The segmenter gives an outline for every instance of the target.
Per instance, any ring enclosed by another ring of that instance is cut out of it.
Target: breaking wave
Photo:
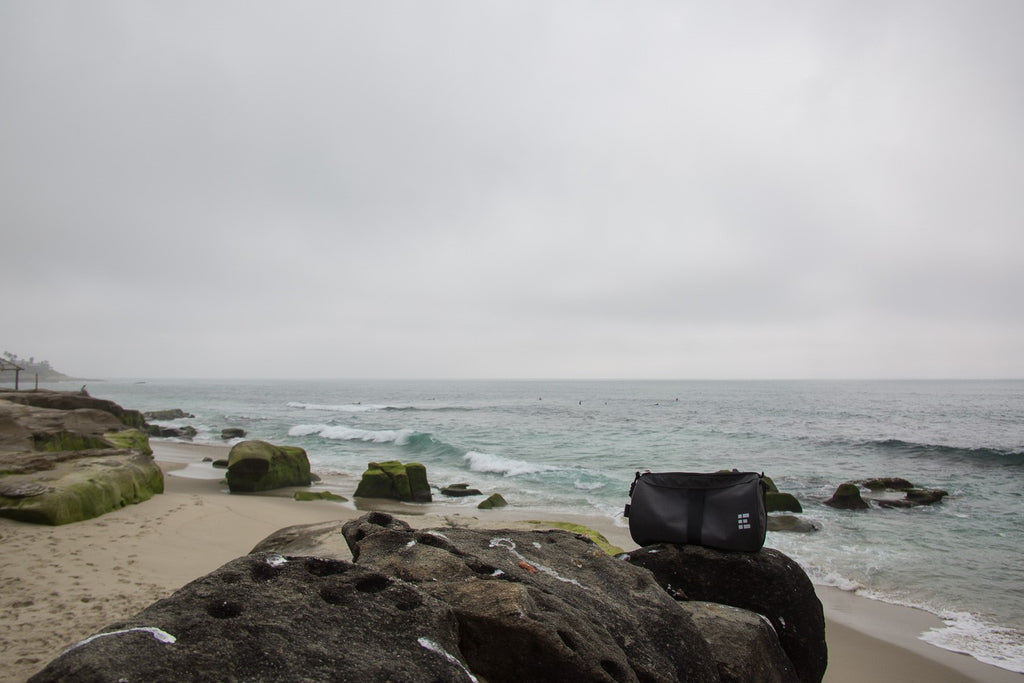
[[[316,435],[326,439],[349,441],[359,441],[377,443],[393,443],[400,446],[408,444],[416,432],[410,429],[390,430],[367,430],[341,426],[332,426],[320,424],[306,424],[292,427],[288,432],[289,436],[298,437]]]
[[[505,476],[514,476],[526,474],[532,474],[555,469],[549,466],[543,466],[520,460],[474,451],[469,451],[463,457],[469,464],[470,470],[476,472],[501,474]]]

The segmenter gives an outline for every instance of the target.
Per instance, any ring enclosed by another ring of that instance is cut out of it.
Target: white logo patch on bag
[[[750,519],[750,513],[741,513],[737,515],[737,528],[741,530],[749,529],[751,528]]]

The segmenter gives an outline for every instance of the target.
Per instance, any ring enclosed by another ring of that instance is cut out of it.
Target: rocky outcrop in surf
[[[261,440],[247,440],[234,445],[229,453],[226,479],[231,492],[256,492],[294,486],[309,486],[311,482],[310,464],[305,450],[299,447],[274,445]]]
[[[432,495],[425,468],[421,463],[410,463],[404,464],[398,461],[369,462],[354,495],[356,497],[391,499],[408,502],[432,502]]]
[[[825,501],[825,505],[840,509],[856,510],[869,509],[872,503],[883,508],[907,508],[940,503],[948,494],[946,490],[920,488],[905,479],[896,477],[883,477],[842,483],[837,489],[831,498]],[[870,492],[866,499],[862,494],[862,487]]]
[[[620,681],[759,681],[785,683],[820,681],[825,667],[824,631],[820,605],[800,567],[778,552],[728,553],[655,546],[614,558],[583,536],[560,530],[415,529],[389,514],[374,512],[351,521],[288,527],[263,540],[248,557],[236,559],[135,615],[68,649],[30,680],[180,680],[184,678],[262,680],[520,681],[525,680]],[[664,579],[694,572],[682,593]]]

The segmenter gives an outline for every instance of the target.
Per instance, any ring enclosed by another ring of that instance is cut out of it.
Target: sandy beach
[[[226,457],[226,447],[153,442],[154,453],[165,472],[165,494],[92,520],[58,527],[47,527],[0,519],[0,662],[0,681],[23,681],[70,645],[168,595],[186,583],[251,550],[261,540],[276,530],[290,525],[353,518],[366,512],[351,503],[295,502],[287,490],[278,495],[231,495],[210,466],[200,463],[204,457]],[[946,682],[967,681],[1022,683],[1024,676],[983,664],[967,656],[944,651],[917,639],[917,634],[942,624],[938,619],[922,611],[888,605],[831,589],[818,589],[826,611],[829,665],[825,680],[831,683],[854,681]],[[400,515],[413,526],[422,528],[461,525],[498,528],[523,525],[541,515],[527,511],[484,511],[433,504],[416,506],[396,504],[380,508]],[[635,548],[627,530],[607,519],[544,515],[543,519],[573,521],[595,528],[623,549]]]

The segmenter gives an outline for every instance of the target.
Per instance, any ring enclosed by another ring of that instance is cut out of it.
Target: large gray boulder
[[[237,559],[124,622],[116,623],[53,661],[32,680],[279,680],[506,681],[553,680],[596,681],[797,682],[796,665],[780,644],[775,622],[788,621],[793,611],[778,619],[721,603],[677,601],[647,568],[604,553],[585,537],[562,530],[415,529],[389,514],[374,512],[351,521],[288,527],[263,540],[248,557]]]
[[[754,553],[718,551],[702,547],[660,544],[645,547],[629,553],[627,562],[650,570],[659,584],[680,599],[712,602],[744,609],[764,616],[771,624],[783,649],[796,670],[799,680],[808,683],[820,683],[827,665],[827,650],[823,609],[810,580],[795,561],[774,549],[766,548]]]
[[[343,561],[306,557],[287,559],[273,553],[240,557],[155,603],[127,621],[118,622],[68,650],[29,680],[34,681],[252,681],[469,681],[458,647],[458,623],[450,607],[401,580]]]

